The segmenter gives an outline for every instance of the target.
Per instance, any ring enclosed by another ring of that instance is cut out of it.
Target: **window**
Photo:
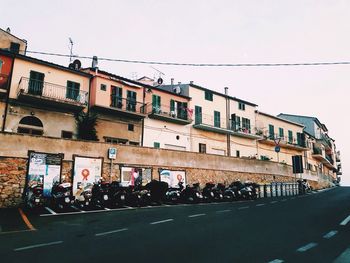
[[[282,138],[284,137],[284,129],[283,128],[279,128],[279,137]]]
[[[220,112],[216,111],[214,111],[214,126],[216,127],[220,127],[221,124],[220,119]]]
[[[293,132],[290,130],[288,130],[288,141],[289,143],[293,143]]]
[[[158,114],[162,113],[161,112],[161,97],[157,95],[153,94],[152,97],[152,112]]]
[[[246,133],[251,133],[251,130],[250,119],[244,118],[242,116],[242,131]]]
[[[128,90],[127,91],[127,111],[136,112],[136,103],[137,105],[136,98],[136,94],[137,96],[136,92]]]
[[[302,147],[306,147],[306,145],[305,134],[301,133],[298,132],[297,135],[297,144]]]
[[[34,71],[30,71],[30,76],[29,80],[28,93],[33,95],[37,95],[41,96],[43,91],[44,82],[44,78],[45,76],[43,73]]]
[[[80,83],[75,82],[71,81],[67,81],[67,87],[66,94],[66,98],[71,99],[77,101],[78,99],[80,88]]]
[[[61,133],[61,138],[70,139],[72,139],[73,135],[73,133],[69,131],[66,131],[62,130]]]
[[[115,107],[121,109],[123,108],[122,93],[122,88],[117,87],[113,86],[111,86],[111,107]]]
[[[104,137],[104,139],[106,143],[119,144],[126,144],[128,141],[128,139],[118,138],[108,137]]]
[[[101,92],[102,91],[106,91],[107,90],[107,86],[105,84],[101,84],[100,87]]]
[[[240,131],[241,125],[241,118],[235,114],[231,114],[231,126],[232,126],[231,128],[235,131]]]
[[[195,106],[195,124],[201,124],[202,122],[202,107],[198,106]]]
[[[28,116],[24,117],[20,120],[19,125],[17,131],[19,133],[29,134],[38,135],[43,135],[43,125],[41,121],[41,120],[36,117],[31,116]]]
[[[274,139],[274,125],[269,124],[269,139]]]
[[[212,101],[213,101],[213,93],[211,91],[207,91],[206,89],[205,94],[205,100]]]
[[[245,108],[245,104],[242,102],[238,102],[238,106],[239,110],[243,110],[244,112]]]
[[[129,145],[138,146],[139,146],[139,142],[129,141]]]
[[[160,143],[158,142],[154,142],[154,148],[160,148]]]
[[[206,153],[206,144],[199,143],[199,153]]]
[[[134,131],[134,124],[128,124],[128,131]]]
[[[236,157],[238,157],[239,159],[240,155],[240,151],[238,150],[236,150]]]
[[[11,52],[18,54],[20,50],[20,44],[18,43],[11,42],[10,49]]]

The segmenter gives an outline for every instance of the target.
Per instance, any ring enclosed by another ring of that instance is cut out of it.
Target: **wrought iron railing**
[[[193,110],[190,109],[182,106],[170,107],[166,105],[151,105],[151,104],[147,106],[147,113],[150,113],[164,116],[165,117],[169,117],[182,120],[191,121],[192,120]]]
[[[323,153],[322,149],[316,146],[314,146],[313,149],[313,154],[322,155],[323,155]]]
[[[126,98],[126,99],[116,95],[112,94],[111,97],[111,102],[110,107],[119,109],[120,110],[130,112],[146,114],[146,108],[144,103],[138,102],[135,100],[131,98]]]
[[[26,94],[46,98],[55,99],[64,102],[73,102],[85,105],[88,103],[88,92],[76,89],[55,84],[36,80],[31,79],[24,77],[22,77],[19,83],[18,88],[18,97],[22,94]]]
[[[330,155],[326,154],[325,156],[328,161],[332,164],[334,164],[334,160],[333,159]]]

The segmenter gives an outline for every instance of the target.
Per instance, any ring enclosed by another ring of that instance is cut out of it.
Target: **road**
[[[123,261],[132,262],[298,262],[350,262],[350,188],[339,187],[321,192],[303,196],[270,198],[248,201],[228,203],[192,205],[182,205],[116,210],[102,210],[93,213],[85,212],[66,214],[58,214],[46,210],[35,213],[24,210],[24,215],[30,225],[15,220],[19,213],[8,214],[9,220],[2,220],[2,232],[0,232],[0,262],[119,262]],[[31,231],[29,225],[36,229]]]

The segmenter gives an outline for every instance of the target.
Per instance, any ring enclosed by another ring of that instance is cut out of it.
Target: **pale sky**
[[[10,1],[0,0],[0,27],[4,29],[10,27],[13,34],[28,41],[28,50],[69,54],[68,37],[72,38],[74,42],[73,52],[77,55],[137,60],[194,63],[281,63],[350,61],[350,1],[293,0],[287,1],[258,0],[226,1],[191,0],[179,1],[154,0],[114,1],[63,0],[59,1]],[[350,177],[346,173],[350,165],[350,140],[349,107],[350,65],[343,66],[223,68],[199,68],[167,66],[153,66],[165,73],[165,82],[169,83],[171,78],[184,83],[193,80],[196,84],[222,92],[225,86],[229,86],[229,94],[259,104],[259,110],[272,114],[287,113],[315,116],[328,127],[330,136],[335,139],[337,147],[341,152],[343,172],[342,181],[350,186]],[[148,65],[142,65],[99,61],[99,68],[130,78],[135,71],[138,77],[147,76],[153,77],[156,72]],[[42,56],[40,58],[68,66],[68,59]],[[83,66],[90,66],[92,62],[83,60]]]

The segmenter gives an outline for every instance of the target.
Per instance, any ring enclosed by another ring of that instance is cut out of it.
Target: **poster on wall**
[[[82,157],[78,156],[74,156],[73,185],[73,195],[75,196],[79,188],[86,188],[93,185],[94,183],[99,181],[102,177],[102,170],[103,158]]]
[[[179,183],[182,182],[185,187],[186,183],[186,172],[184,171],[166,170],[160,169],[160,181],[162,181],[168,183],[169,187],[171,187],[175,188],[179,187]]]
[[[51,192],[53,184],[60,181],[62,160],[62,156],[63,155],[59,154],[39,153],[33,152],[29,152],[29,158],[28,179],[27,183],[28,189],[35,184],[43,184],[43,193],[44,197],[51,197]]]
[[[121,167],[121,184],[124,186],[133,186],[135,187],[140,186],[144,186],[152,180],[152,169],[150,168],[130,167]]]

